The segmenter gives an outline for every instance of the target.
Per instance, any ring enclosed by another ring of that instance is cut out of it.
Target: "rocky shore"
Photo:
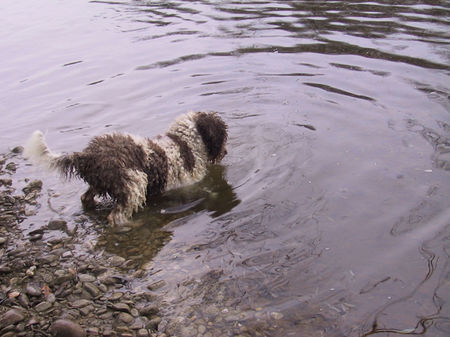
[[[68,337],[91,336],[121,336],[126,337],[165,336],[158,305],[150,285],[143,291],[137,291],[129,287],[130,280],[143,277],[145,272],[132,262],[116,255],[100,250],[89,249],[89,244],[83,235],[74,230],[70,232],[70,227],[64,219],[53,220],[37,225],[37,229],[26,231],[19,226],[25,219],[36,214],[40,206],[39,197],[43,189],[43,181],[24,178],[22,182],[23,187],[17,187],[15,175],[18,166],[26,164],[21,155],[23,149],[17,146],[9,153],[0,155],[0,337],[25,336],[62,336]],[[61,231],[68,235],[45,236],[52,231]],[[81,216],[73,221],[81,223],[86,220]]]

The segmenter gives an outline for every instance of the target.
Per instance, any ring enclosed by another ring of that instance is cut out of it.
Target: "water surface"
[[[46,132],[49,145],[56,151],[79,151],[94,134],[120,130],[151,137],[164,131],[176,116],[188,110],[217,110],[230,126],[229,152],[222,165],[212,167],[206,179],[194,186],[160,196],[134,218],[138,226],[125,235],[114,233],[107,228],[89,234],[99,248],[136,261],[147,269],[145,278],[135,280],[134,291],[161,279],[167,283],[155,292],[163,298],[167,332],[185,336],[247,334],[251,336],[345,336],[415,334],[430,336],[450,335],[449,308],[450,143],[449,64],[449,4],[445,1],[146,1],[42,1],[31,3],[2,0],[0,7],[3,23],[0,32],[1,67],[0,72],[0,151],[22,143],[36,127]],[[61,194],[50,208],[42,207],[33,222],[52,217],[55,212],[68,219],[81,212],[79,197],[86,187],[79,182],[66,183],[36,170],[33,174],[43,175],[49,201],[54,190]]]

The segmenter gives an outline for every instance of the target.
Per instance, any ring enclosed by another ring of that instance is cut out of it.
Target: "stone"
[[[72,307],[77,308],[81,308],[86,306],[92,303],[91,302],[91,301],[84,299],[79,299],[81,300],[77,300],[72,303]]]
[[[125,312],[121,312],[118,317],[119,319],[120,320],[125,323],[129,324],[130,323],[134,320],[133,316],[132,316],[129,314]]]
[[[78,274],[78,278],[80,282],[92,282],[96,281],[96,277],[92,275],[88,274]]]
[[[157,314],[159,312],[159,308],[157,306],[153,305],[148,305],[144,307],[139,309],[139,313],[143,316],[149,316]]]
[[[80,325],[69,320],[61,319],[54,322],[51,327],[50,330],[55,337],[85,337],[86,335],[85,331],[84,330]]]
[[[154,291],[161,288],[166,285],[166,282],[164,280],[161,280],[154,282],[148,285],[147,286],[148,289]]]
[[[53,304],[46,301],[42,301],[44,302],[41,302],[34,307],[36,311],[41,312],[45,311],[51,308]]]
[[[108,307],[116,311],[126,312],[128,313],[130,312],[130,308],[126,303],[118,302],[120,303],[115,303],[108,305]]]
[[[25,290],[26,294],[37,297],[41,295],[42,293],[42,291],[40,287],[32,283],[28,283]]]
[[[98,297],[100,295],[100,291],[96,286],[91,283],[87,282],[86,284],[85,282],[83,286],[86,291],[94,298]]]
[[[43,184],[41,180],[33,180],[22,189],[22,191],[26,194],[28,194],[34,191],[39,191],[43,188],[42,187]]]
[[[50,230],[59,230],[63,231],[67,230],[67,221],[60,219],[56,219],[58,220],[52,220],[48,222],[47,228]]]
[[[139,331],[138,329],[137,336],[138,337],[146,337],[150,336],[150,335],[147,329],[140,329]]]
[[[117,267],[123,264],[126,260],[123,258],[119,256],[112,256],[109,260],[109,262],[112,266]]]
[[[25,319],[25,318],[24,314],[20,311],[15,309],[10,309],[2,315],[0,317],[0,329],[2,329],[7,326],[16,324],[21,321]]]

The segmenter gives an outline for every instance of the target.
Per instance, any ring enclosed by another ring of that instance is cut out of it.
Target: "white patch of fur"
[[[131,218],[132,214],[137,211],[145,205],[146,199],[146,191],[148,182],[146,174],[144,172],[137,170],[130,169],[126,171],[129,178],[127,198],[126,204],[123,206],[117,206],[111,213],[108,217],[109,222],[115,225],[122,225],[128,222],[128,219]]]
[[[169,128],[168,133],[175,135],[187,143],[195,159],[195,165],[191,173],[184,168],[184,163],[177,144],[173,140],[166,136],[154,141],[165,150],[168,161],[169,169],[166,190],[177,188],[186,185],[191,184],[200,180],[205,176],[207,163],[207,151],[200,135],[197,130],[195,120],[198,114],[197,112],[190,112],[186,114],[179,116]]]
[[[54,169],[53,163],[55,159],[56,159],[60,156],[51,152],[46,143],[44,135],[41,131],[37,130],[32,135],[27,142],[25,146],[24,152],[24,156],[28,159],[36,163],[43,165],[49,169]]]

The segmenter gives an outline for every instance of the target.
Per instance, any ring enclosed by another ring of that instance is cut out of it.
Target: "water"
[[[0,31],[1,69],[0,148],[2,152],[22,142],[37,127],[47,133],[47,141],[55,151],[79,151],[93,135],[117,130],[150,136],[163,132],[176,116],[188,110],[216,110],[230,125],[229,153],[221,166],[212,167],[207,178],[200,184],[161,196],[135,218],[136,228],[125,236],[106,229],[89,235],[98,248],[135,260],[148,271],[145,278],[134,281],[136,291],[150,282],[165,280],[166,284],[155,292],[163,299],[168,331],[181,335],[195,335],[205,328],[214,335],[240,333],[256,336],[344,336],[411,334],[446,336],[450,335],[449,308],[450,143],[449,108],[449,4],[445,1],[238,1],[132,1],[128,2],[43,0],[36,3],[3,0],[0,5],[3,23]],[[82,210],[78,198],[86,187],[76,182],[64,184],[52,175],[43,176],[53,208],[42,207],[36,219],[47,219],[55,213],[68,219]],[[52,191],[63,194],[64,198],[51,199]]]

